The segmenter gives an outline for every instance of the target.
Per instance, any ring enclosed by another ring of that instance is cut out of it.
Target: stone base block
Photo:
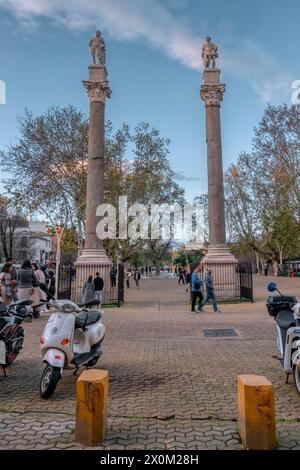
[[[107,255],[105,250],[103,249],[85,249],[75,263],[75,266],[90,264],[101,265],[105,265],[111,266],[111,262]]]
[[[90,81],[101,82],[106,82],[107,80],[107,71],[105,66],[98,64],[94,65],[90,65],[89,68],[89,79]]]
[[[105,438],[107,423],[108,391],[108,371],[91,369],[83,372],[78,379],[77,384],[76,422],[75,435],[75,441],[82,444],[90,446],[96,445],[102,443]]]
[[[208,268],[211,269],[214,282],[215,293],[218,301],[236,301],[240,299],[240,276],[238,272],[238,261],[230,252],[227,246],[210,247],[201,264],[206,272]]]
[[[85,249],[82,253],[78,260],[74,263],[76,268],[76,277],[72,287],[72,291],[71,296],[74,301],[78,303],[82,303],[82,297],[84,285],[90,275],[94,278],[97,271],[104,280],[104,288],[102,294],[102,303],[110,303],[112,299],[116,300],[117,295],[114,291],[118,287],[112,287],[110,273],[112,266],[112,264],[107,255],[104,249],[95,250],[91,249]]]
[[[273,450],[276,446],[275,413],[275,402],[273,385],[263,376],[251,375],[239,375],[237,380],[238,394],[238,423],[240,435],[246,448],[256,450]]]

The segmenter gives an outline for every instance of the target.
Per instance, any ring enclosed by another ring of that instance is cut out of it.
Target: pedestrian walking
[[[39,308],[40,302],[39,290],[39,286],[38,281],[34,272],[32,268],[32,264],[29,260],[25,260],[17,273],[18,290],[18,294],[19,300],[32,300],[33,302],[31,306],[33,311],[33,318],[40,318]]]
[[[189,270],[188,272],[186,272],[185,276],[185,280],[186,284],[190,284],[191,282],[191,278],[192,276]]]
[[[7,305],[8,305],[13,301],[17,300],[14,282],[15,284],[15,282],[12,278],[12,266],[10,263],[6,262],[2,268],[2,270],[0,274],[1,290],[1,297],[3,302]]]
[[[46,283],[46,279],[45,274],[42,269],[39,268],[36,263],[32,263],[32,268],[37,279],[38,283],[38,287],[33,289],[37,289],[38,295],[40,300],[46,301],[47,299],[47,295],[44,289],[47,289]],[[44,312],[48,311],[46,304],[41,306],[41,311],[45,311]]]
[[[93,283],[94,281],[95,295],[95,299],[100,301],[100,306],[102,302],[102,294],[104,286],[104,282],[102,277],[100,276],[99,272],[96,272],[96,278],[95,276]]]
[[[182,268],[179,268],[178,273],[179,278],[178,280],[178,284],[180,284],[181,280],[184,285],[185,283],[185,279],[184,270],[183,272]]]
[[[264,265],[264,275],[267,276],[268,275],[269,267],[268,263],[266,262]]]
[[[134,275],[134,279],[136,284],[136,288],[139,289],[140,287],[140,285],[141,275],[139,270],[135,270]]]
[[[194,271],[191,277],[191,301],[192,299],[191,306],[191,313],[196,313],[195,310],[197,299],[199,299],[199,307],[198,311],[201,311],[201,305],[203,300],[203,296],[201,290],[203,283],[203,281],[201,277],[201,268],[202,267],[198,266],[194,269]]]
[[[130,288],[130,280],[132,276],[132,273],[130,269],[127,272],[126,270],[125,276],[126,284],[127,288]]]
[[[115,287],[116,285],[116,281],[117,271],[115,267],[112,267],[110,273],[110,275],[111,287]]]
[[[17,279],[17,271],[13,264],[14,263],[14,259],[12,257],[8,257],[6,260],[6,263],[10,264],[10,265],[12,269],[10,270],[11,278],[12,281],[16,281]]]
[[[48,274],[47,287],[47,291],[48,289],[49,294],[47,294],[47,300],[49,301],[51,297],[49,295],[50,293],[52,297],[53,296],[55,295],[55,278],[54,273],[53,271],[49,271]]]
[[[217,302],[214,290],[214,285],[212,276],[212,272],[211,268],[207,268],[207,271],[205,275],[205,281],[204,279],[205,284],[206,294],[204,299],[201,304],[200,309],[201,311],[203,307],[210,299],[212,301],[213,307],[215,313],[220,313],[220,311],[218,308]]]
[[[92,275],[90,275],[85,283],[83,288],[83,292],[82,303],[85,304],[95,300],[95,288]]]

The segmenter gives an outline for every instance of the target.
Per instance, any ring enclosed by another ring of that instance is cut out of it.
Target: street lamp
[[[57,225],[53,227],[49,226],[48,227],[48,232],[53,238],[55,235],[57,244],[56,251],[56,260],[55,289],[55,297],[57,300],[58,296],[58,290],[59,284],[58,286],[59,276],[59,267],[61,259],[61,241],[65,226],[62,223],[61,225]]]

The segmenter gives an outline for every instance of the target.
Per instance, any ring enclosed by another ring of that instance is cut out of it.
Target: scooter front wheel
[[[299,366],[300,364],[297,364],[294,368],[294,384],[297,391],[300,396],[300,371]]]
[[[40,396],[45,399],[48,399],[53,393],[56,387],[58,382],[61,378],[60,369],[47,364],[42,374],[41,380],[40,383]]]

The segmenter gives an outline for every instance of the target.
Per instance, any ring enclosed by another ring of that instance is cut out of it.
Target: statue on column
[[[207,36],[206,41],[203,45],[202,50],[202,56],[205,69],[206,68],[216,68],[216,58],[218,58],[218,50],[217,46],[213,43],[211,42],[211,38]]]
[[[105,65],[105,44],[100,31],[97,31],[95,37],[91,39],[89,45],[92,57],[93,63],[95,66],[97,63],[101,65]]]

